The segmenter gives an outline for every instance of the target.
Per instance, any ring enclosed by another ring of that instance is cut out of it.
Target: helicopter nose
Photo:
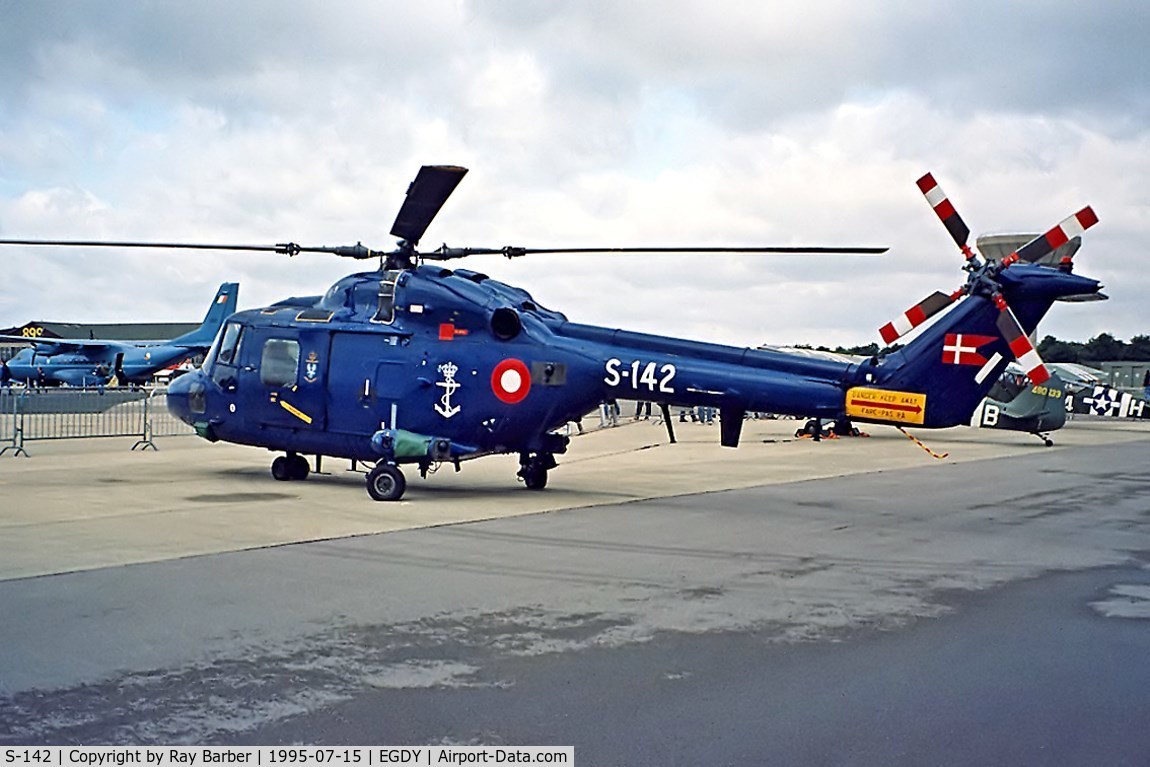
[[[167,395],[167,405],[170,412],[177,418],[193,427],[197,435],[211,442],[216,442],[219,438],[215,427],[219,424],[208,417],[208,401],[209,379],[200,369],[178,378],[170,384]]]
[[[167,392],[166,403],[169,411],[173,416],[190,425],[194,425],[195,415],[192,410],[192,401],[195,397],[195,392],[198,391],[201,399],[204,391],[203,375],[200,371],[194,371],[177,378],[170,383]]]

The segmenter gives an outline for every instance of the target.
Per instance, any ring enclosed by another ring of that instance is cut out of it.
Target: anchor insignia
[[[436,386],[443,388],[444,392],[439,402],[435,406],[435,410],[445,418],[450,418],[459,413],[462,408],[458,405],[452,405],[451,397],[462,385],[455,380],[455,376],[458,371],[458,366],[452,362],[447,362],[438,366],[438,370],[443,376],[444,380],[436,382]]]

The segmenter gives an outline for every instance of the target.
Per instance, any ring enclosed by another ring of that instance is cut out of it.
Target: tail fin
[[[903,349],[888,355],[869,371],[869,385],[879,389],[910,394],[922,408],[913,421],[925,426],[941,428],[968,423],[975,409],[1015,354],[999,329],[998,320],[1001,313],[992,296],[975,291]],[[1097,281],[1050,267],[1020,264],[998,275],[999,286],[1025,333],[1031,333],[1055,301],[1061,296],[1096,293],[1102,287]],[[881,416],[870,420],[897,420]],[[924,395],[924,402],[914,395]]]
[[[170,345],[207,348],[212,344],[225,319],[236,311],[239,283],[222,283],[208,310],[200,327],[191,332],[172,340]]]

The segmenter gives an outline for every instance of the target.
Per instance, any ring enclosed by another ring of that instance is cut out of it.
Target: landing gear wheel
[[[278,457],[272,462],[271,471],[273,478],[279,481],[290,481],[305,480],[310,472],[310,466],[306,458],[295,453],[288,453],[287,455]]]
[[[517,475],[529,490],[541,490],[545,488],[548,480],[548,471],[558,465],[551,453],[540,453],[534,454],[522,453],[520,457],[520,468]]]
[[[387,463],[379,463],[368,472],[366,480],[367,491],[373,500],[380,501],[395,501],[400,499],[405,492],[406,482],[404,475],[397,466]]]
[[[290,479],[294,481],[299,481],[306,480],[310,472],[310,466],[306,458],[297,454],[289,454],[287,458],[289,467]]]
[[[272,461],[271,469],[271,473],[274,479],[278,481],[288,481],[292,479],[292,466],[287,456],[279,456]]]
[[[835,434],[839,437],[860,436],[861,434],[860,430],[853,426],[852,422],[848,419],[844,418],[840,418],[835,421],[833,428]]]
[[[532,490],[541,490],[545,488],[548,480],[548,470],[540,466],[530,466],[524,468],[522,475],[526,488]]]
[[[809,419],[803,427],[795,432],[795,438],[801,438],[808,435],[814,441],[820,441],[823,435],[823,432],[821,419]]]
[[[1044,445],[1047,447],[1052,447],[1054,444],[1052,440],[1050,438],[1046,437],[1045,439],[1044,437]]]

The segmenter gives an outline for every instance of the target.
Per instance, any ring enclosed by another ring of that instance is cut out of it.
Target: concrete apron
[[[663,427],[652,421],[631,422],[577,436],[543,491],[528,491],[515,479],[516,456],[496,456],[465,463],[460,474],[448,465],[421,481],[415,468],[407,468],[408,488],[403,501],[374,503],[365,492],[362,472],[351,472],[347,460],[326,459],[321,473],[303,482],[275,482],[267,469],[274,454],[259,449],[208,443],[192,437],[158,438],[159,451],[131,452],[131,440],[87,440],[31,444],[33,458],[0,458],[0,580],[434,526],[656,498],[879,471],[904,472],[926,466],[1032,454],[1150,438],[1150,422],[1078,419],[1054,435],[1056,446],[1048,449],[1029,434],[962,427],[940,431],[910,430],[937,454],[949,454],[940,461],[891,427],[865,427],[871,437],[814,442],[793,437],[798,421],[748,421],[738,450],[719,447],[717,426],[675,422],[678,444],[670,445]]]

